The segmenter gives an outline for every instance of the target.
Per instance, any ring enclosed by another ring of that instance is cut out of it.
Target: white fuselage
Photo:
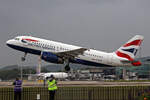
[[[49,40],[42,39],[34,37],[28,36],[19,36],[15,38],[7,41],[7,45],[11,47],[12,48],[28,53],[30,53],[40,55],[40,52],[45,51],[53,53],[68,51],[78,49],[82,47],[66,44],[58,42],[56,42]],[[84,53],[74,58],[77,59],[78,59],[86,62],[82,63],[86,65],[97,66],[101,67],[106,66],[128,66],[132,65],[130,63],[126,64],[123,63],[119,60],[124,58],[117,57],[115,53],[108,53],[100,51],[98,51],[93,49],[89,49],[85,51],[84,52]]]

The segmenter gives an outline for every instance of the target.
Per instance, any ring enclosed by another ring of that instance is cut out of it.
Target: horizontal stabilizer
[[[141,66],[143,64],[139,61],[134,61],[124,60],[120,60],[122,63],[127,64],[132,64],[134,66]]]

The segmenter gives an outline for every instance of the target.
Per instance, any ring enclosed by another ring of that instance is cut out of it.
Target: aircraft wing
[[[59,52],[55,53],[56,55],[61,57],[68,58],[73,58],[79,56],[77,55],[81,55],[85,52],[83,51],[89,50],[85,48],[78,48],[80,49],[68,50],[70,51]]]

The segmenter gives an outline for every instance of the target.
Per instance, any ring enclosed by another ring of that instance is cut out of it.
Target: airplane
[[[43,39],[31,36],[18,36],[14,38],[7,41],[6,44],[10,47],[17,50],[24,52],[24,56],[22,57],[22,61],[24,61],[26,57],[27,53],[34,54],[39,56],[39,59],[41,59],[47,62],[58,64],[65,64],[65,70],[69,72],[70,68],[69,64],[72,63],[87,65],[91,66],[106,67],[116,67],[121,66],[125,67],[130,66],[141,66],[142,63],[139,61],[135,60],[135,57],[137,53],[144,38],[142,35],[136,35],[123,45],[117,50],[113,52],[109,53],[92,49],[90,49],[82,47],[66,44],[59,42],[57,42],[50,40]]]
[[[62,72],[50,72],[48,73],[42,73],[38,74],[38,77],[42,77],[40,78],[46,79],[50,77],[52,74],[55,78],[60,79],[65,79],[69,77],[68,73]]]

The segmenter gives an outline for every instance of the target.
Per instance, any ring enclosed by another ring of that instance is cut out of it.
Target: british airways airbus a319
[[[24,52],[24,57],[22,57],[22,60],[25,60],[27,53],[29,53],[37,55],[43,60],[52,63],[61,64],[65,64],[65,70],[68,71],[70,70],[69,63],[74,63],[86,65],[102,67],[106,66],[110,67],[125,66],[140,66],[141,64],[141,62],[135,60],[135,56],[144,38],[144,37],[140,35],[136,35],[126,43],[117,50],[115,52],[109,53],[104,52],[92,49],[88,49],[83,47],[76,46],[62,43],[43,39],[30,36],[19,36],[7,41],[6,44],[10,47],[17,50]]]

